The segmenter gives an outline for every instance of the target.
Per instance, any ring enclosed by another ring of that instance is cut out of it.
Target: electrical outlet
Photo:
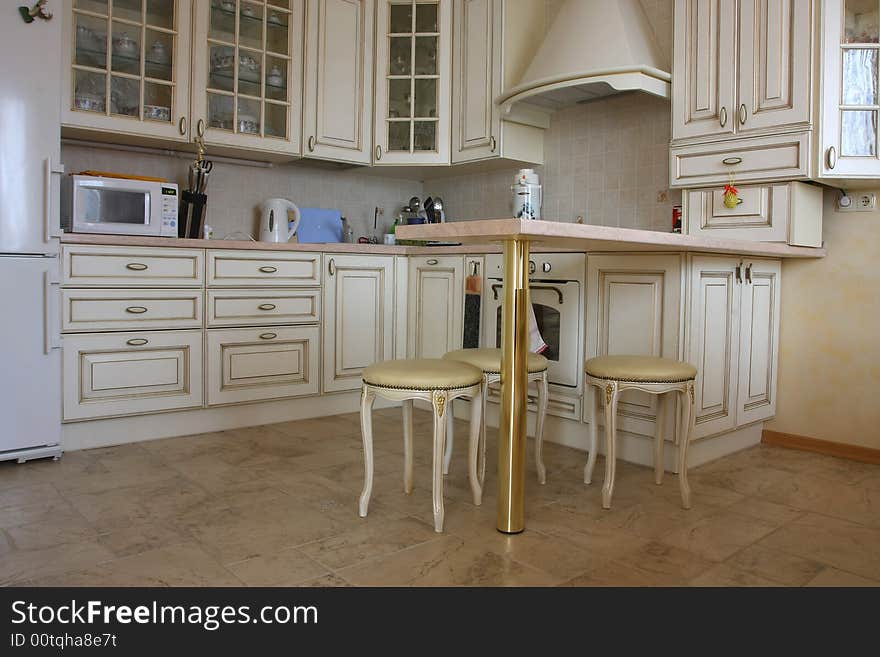
[[[873,192],[855,192],[838,198],[838,209],[842,212],[868,212],[876,210],[877,206],[877,195]]]

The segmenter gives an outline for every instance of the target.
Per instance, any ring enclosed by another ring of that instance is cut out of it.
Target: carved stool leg
[[[545,420],[549,394],[547,374],[545,370],[540,380],[536,381],[538,391],[537,400],[537,411],[535,441],[535,451],[536,467],[538,475],[538,480],[540,484],[546,484],[546,469],[543,458],[543,437]]]
[[[584,484],[591,484],[593,471],[597,457],[598,447],[598,395],[599,389],[595,386],[591,384],[587,384],[586,404],[589,404],[590,413],[589,432],[589,451],[588,460],[584,470]]]
[[[402,407],[403,423],[404,453],[404,491],[408,494],[412,493],[413,480],[413,402],[410,398],[403,401]]]
[[[434,419],[433,426],[433,484],[432,489],[434,524],[436,532],[441,533],[443,529],[444,517],[443,488],[443,463],[446,426],[444,412],[448,412],[445,408],[447,404],[447,393],[443,391],[435,391],[432,397],[432,402]]]
[[[663,393],[658,396],[658,409],[656,421],[654,452],[654,464],[655,484],[661,485],[664,473],[664,446],[666,423],[667,407],[670,394]]]
[[[365,477],[364,486],[359,501],[359,514],[362,518],[367,515],[373,484],[373,472],[374,468],[373,457],[372,426],[372,408],[375,397],[374,391],[369,386],[364,385],[362,391],[361,416],[361,423],[364,454]]]
[[[479,471],[479,458],[481,446],[482,408],[481,400],[475,394],[471,401],[470,433],[469,440],[469,476],[473,497],[473,502],[475,506],[480,506],[482,501],[482,491],[483,479],[482,475]]]
[[[690,487],[687,478],[687,452],[693,428],[693,415],[694,384],[691,380],[680,394],[681,412],[681,420],[679,430],[679,481],[683,509],[691,509]]]
[[[616,467],[616,420],[618,401],[618,387],[616,382],[606,382],[605,388],[606,457],[606,469],[602,492],[602,507],[610,510],[614,486]]]

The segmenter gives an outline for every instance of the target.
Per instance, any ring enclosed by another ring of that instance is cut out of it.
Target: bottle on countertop
[[[345,216],[341,218],[342,224],[343,241],[346,243],[354,243],[354,235],[353,230]]]

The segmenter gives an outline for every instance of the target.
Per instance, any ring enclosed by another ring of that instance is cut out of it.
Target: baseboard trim
[[[793,434],[764,429],[762,436],[762,443],[764,444],[808,451],[851,460],[873,464],[880,464],[880,449],[840,443]]]

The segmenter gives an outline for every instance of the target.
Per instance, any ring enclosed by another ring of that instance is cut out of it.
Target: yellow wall
[[[836,191],[825,192],[824,237],[829,256],[819,261],[785,261],[783,266],[782,305],[777,416],[764,427],[770,430],[880,449],[880,211],[868,213],[838,213],[835,205]]]

